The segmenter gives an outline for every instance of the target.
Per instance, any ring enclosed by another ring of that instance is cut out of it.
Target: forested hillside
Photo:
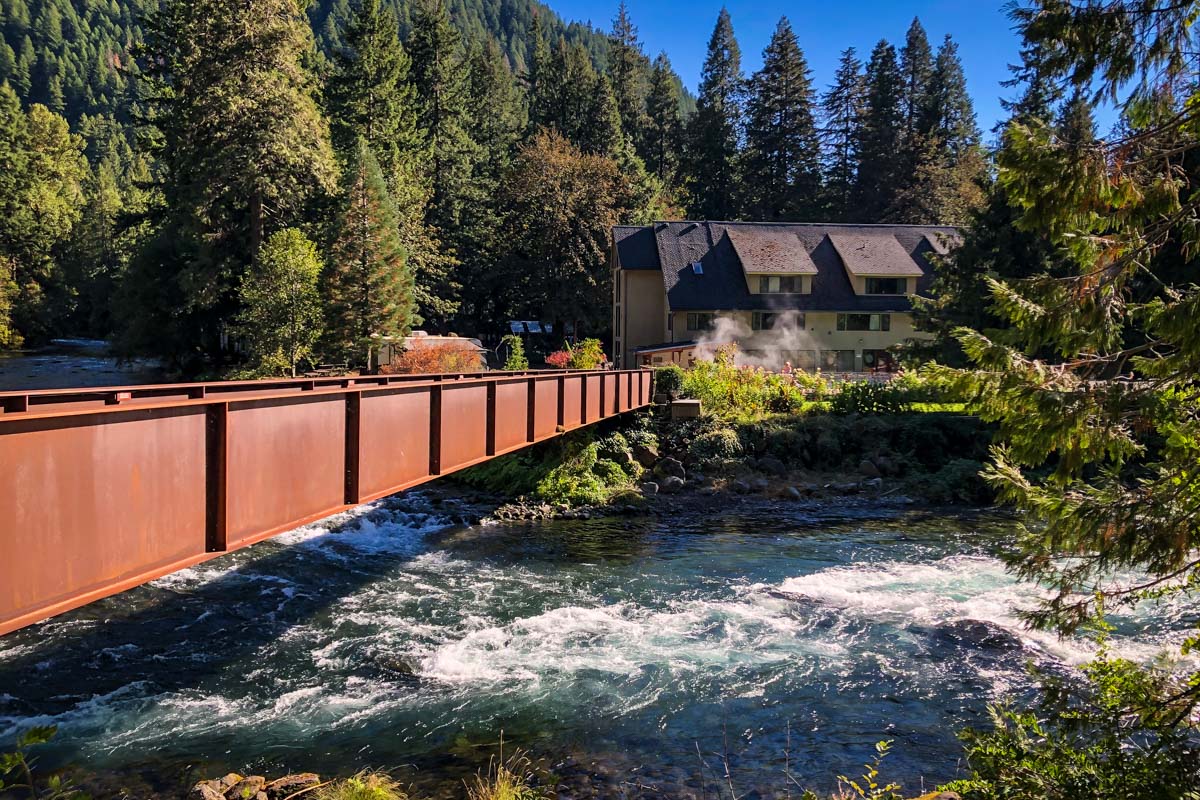
[[[981,203],[986,166],[956,46],[948,36],[935,50],[915,19],[900,49],[881,39],[865,67],[849,49],[836,76],[813,77],[789,20],[781,19],[757,73],[745,76],[731,18],[723,10],[713,30],[697,99],[684,92],[666,54],[646,55],[627,9],[619,3],[609,32],[568,24],[533,0],[259,0],[249,5],[229,0],[1,0],[3,40],[0,71],[0,348],[66,334],[113,337],[127,353],[162,355],[186,373],[285,372],[318,360],[360,361],[377,336],[401,336],[413,327],[496,336],[510,319],[540,319],[561,330],[607,335],[609,294],[606,252],[611,225],[667,218],[956,222]],[[299,308],[320,321],[296,341]],[[279,282],[291,288],[275,297],[263,289]]]

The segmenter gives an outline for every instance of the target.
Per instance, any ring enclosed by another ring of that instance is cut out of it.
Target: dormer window
[[[865,277],[865,294],[870,295],[904,295],[907,291],[907,278],[887,277]]]
[[[768,276],[764,275],[759,277],[759,293],[766,294],[774,294],[778,293],[789,294],[802,293],[802,282],[800,276]]]
[[[700,261],[696,261],[691,264],[692,271],[696,275],[703,275],[703,266]]]

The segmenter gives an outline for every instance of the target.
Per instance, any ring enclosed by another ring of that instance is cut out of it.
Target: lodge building
[[[610,265],[612,270],[614,357],[619,367],[676,363],[686,366],[722,339],[736,339],[740,353],[776,366],[786,359],[799,369],[854,372],[891,368],[895,344],[927,335],[913,329],[911,297],[928,289],[936,260],[960,242],[959,229],[947,226],[683,221],[613,227]]]

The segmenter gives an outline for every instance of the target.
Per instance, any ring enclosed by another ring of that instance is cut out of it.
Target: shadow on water
[[[357,517],[324,524],[329,532],[298,547],[265,542],[204,564],[205,577],[182,588],[173,587],[169,579],[118,594],[0,638],[0,724],[8,717],[36,720],[63,713],[89,697],[108,694],[148,680],[157,694],[191,688],[223,672],[296,626],[320,620],[340,600],[407,563],[424,547],[420,533],[396,546],[355,553],[352,544],[338,539],[368,525],[380,526],[417,524],[429,530],[440,515],[430,508],[413,514],[404,498],[393,498]],[[179,661],[179,669],[163,669],[163,661]],[[454,525],[447,513],[442,528]],[[125,655],[136,648],[136,659]]]

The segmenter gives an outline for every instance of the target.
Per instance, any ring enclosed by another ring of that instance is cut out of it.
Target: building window
[[[686,326],[688,331],[708,331],[712,326],[713,318],[713,314],[708,312],[689,312],[687,315]]]
[[[776,312],[762,312],[756,311],[752,313],[752,330],[759,331],[768,331],[773,329],[778,321],[780,315]],[[796,327],[803,329],[805,325],[805,318],[804,314],[795,314],[795,323]]]
[[[758,331],[769,330],[773,328],[777,317],[776,313],[768,312],[759,312],[757,311],[752,313],[752,329]]]
[[[867,277],[865,280],[865,293],[869,295],[902,295],[906,294],[907,288],[907,278],[893,278]]]
[[[782,293],[787,294],[800,293],[802,284],[800,276],[759,276],[759,293],[766,294]]]
[[[837,321],[837,330],[842,331],[890,331],[890,314],[838,314]]]

